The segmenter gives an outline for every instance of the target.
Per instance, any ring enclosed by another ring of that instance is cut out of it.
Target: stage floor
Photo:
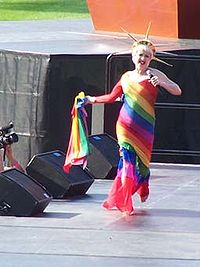
[[[121,266],[170,267],[200,267],[200,201],[199,197],[200,187],[200,178],[199,174],[200,166],[161,164],[152,164],[151,191],[149,200],[145,203],[140,203],[137,194],[134,198],[136,212],[134,216],[126,216],[117,211],[109,211],[102,209],[101,204],[106,197],[112,181],[108,180],[95,180],[86,195],[68,200],[54,200],[50,203],[42,214],[34,217],[0,217],[0,232],[1,236],[0,251],[0,266],[5,267],[53,267],[57,266],[62,267],[113,267]]]
[[[85,19],[81,20],[60,20],[28,21],[0,21],[0,50],[5,50],[22,52],[26,52],[46,54],[82,54],[108,54],[116,52],[121,53],[129,52],[133,41],[126,34],[122,34],[101,32],[95,32],[92,23],[91,19]],[[191,40],[170,38],[152,37],[149,38],[157,45],[157,52],[184,49],[199,49],[200,45],[200,40]],[[133,35],[139,39],[145,36],[137,35]]]

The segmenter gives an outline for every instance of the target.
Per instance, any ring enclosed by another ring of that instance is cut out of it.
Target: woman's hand
[[[96,101],[96,97],[92,96],[86,96],[86,104],[94,104]]]
[[[178,84],[174,82],[170,79],[162,72],[156,69],[152,69],[152,73],[153,75],[150,80],[151,82],[154,86],[158,86],[158,85],[167,90],[170,94],[175,95],[181,95],[182,92]]]
[[[152,76],[150,80],[150,81],[152,84],[152,85],[156,87],[156,86],[160,85],[159,77],[157,76]]]

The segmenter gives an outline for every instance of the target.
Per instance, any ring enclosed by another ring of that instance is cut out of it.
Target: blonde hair
[[[135,41],[133,44],[133,49],[139,46],[141,46],[141,45],[146,47],[147,48],[146,50],[148,50],[148,49],[151,50],[152,54],[154,55],[156,53],[156,49],[152,42],[148,40],[142,39],[143,40]]]
[[[138,44],[137,46],[133,46],[132,51],[132,55],[134,56],[138,51],[147,52],[150,56],[152,58],[154,57],[154,53],[150,47],[144,44]]]

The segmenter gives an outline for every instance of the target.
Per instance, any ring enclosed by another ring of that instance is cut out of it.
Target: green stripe
[[[155,120],[154,116],[152,116],[143,109],[138,103],[134,101],[127,95],[126,94],[126,99],[129,106],[134,110],[141,116],[150,123],[153,124],[154,124]]]
[[[90,151],[89,144],[89,143],[85,129],[85,127],[80,117],[78,117],[79,130],[80,136],[80,141],[82,153],[88,155]]]
[[[133,147],[128,143],[126,142],[122,142],[118,141],[120,147],[122,147],[126,148],[126,149],[131,151],[135,151]]]
[[[141,175],[145,177],[149,175],[149,171],[150,172],[148,167],[146,166],[145,165],[142,161],[139,156],[136,152],[136,151],[131,145],[126,142],[119,142],[120,147],[122,147],[128,150],[136,153],[136,166],[138,169]]]

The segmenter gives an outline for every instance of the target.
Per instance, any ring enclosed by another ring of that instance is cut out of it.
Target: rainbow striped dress
[[[132,195],[137,192],[139,194],[142,201],[148,197],[149,191],[149,178],[150,174],[149,167],[151,156],[154,136],[155,114],[154,106],[157,96],[157,88],[150,83],[148,79],[142,81],[138,83],[134,82],[131,78],[129,72],[122,75],[120,83],[124,94],[124,102],[119,114],[116,127],[117,138],[120,146],[120,160],[118,166],[117,176],[114,180],[107,199],[104,201],[103,206],[108,209],[117,208],[123,212],[132,213],[133,211]]]

